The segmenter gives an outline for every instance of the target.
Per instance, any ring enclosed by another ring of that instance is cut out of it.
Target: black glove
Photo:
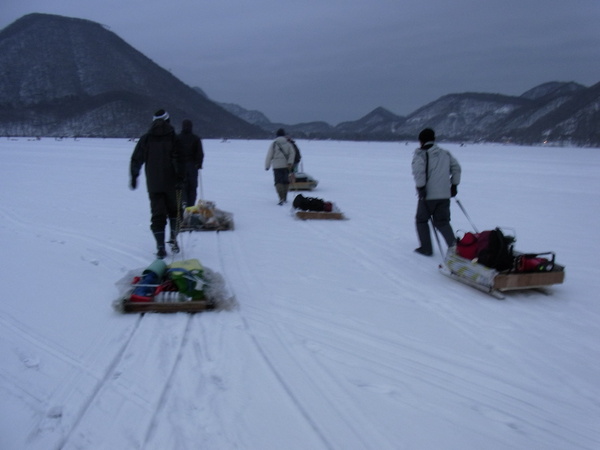
[[[417,192],[419,200],[425,200],[426,198],[426,187],[424,186],[420,187],[417,187]]]
[[[137,178],[133,177],[131,177],[130,183],[130,187],[133,191],[134,190],[137,188]]]
[[[458,191],[457,190],[457,185],[452,184],[451,187],[451,197],[456,197]]]

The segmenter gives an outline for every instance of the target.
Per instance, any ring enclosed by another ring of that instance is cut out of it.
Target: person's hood
[[[174,131],[173,127],[168,122],[159,119],[153,122],[150,130],[150,134],[157,136],[164,136],[173,133]]]

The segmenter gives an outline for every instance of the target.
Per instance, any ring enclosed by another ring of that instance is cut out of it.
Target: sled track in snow
[[[135,324],[106,368],[103,376],[90,391],[60,443],[59,448],[64,449],[87,447],[91,449],[96,442],[104,448],[110,448],[112,434],[114,437],[114,448],[118,448],[125,438],[133,448],[159,448],[154,441],[156,428],[164,424],[164,419],[171,414],[166,410],[170,402],[178,402],[186,394],[177,383],[189,376],[190,366],[206,363],[206,356],[190,348],[197,345],[197,337],[192,339],[192,332],[202,334],[201,316],[210,312],[197,314],[179,313],[164,314],[150,313],[135,315]],[[218,380],[200,380],[194,379],[195,383],[218,384]],[[103,405],[114,405],[118,411],[105,411]],[[174,259],[185,257],[183,252]],[[184,356],[195,355],[187,361]]]
[[[143,315],[136,318],[135,324],[124,343],[117,352],[108,366],[102,378],[98,382],[95,388],[91,392],[88,398],[81,406],[79,413],[75,418],[70,428],[60,442],[58,448],[62,449],[66,447],[73,433],[89,410],[94,401],[98,396],[102,389],[109,381],[114,374],[117,367],[140,325],[143,318]]]
[[[308,423],[310,427],[316,434],[327,449],[333,449],[335,448],[328,440],[316,422],[312,418],[306,410],[289,385],[285,380],[285,378],[275,365],[251,331],[251,327],[243,311],[240,311],[240,316],[246,331],[258,353],[269,368],[281,386],[304,419]],[[224,249],[219,233],[217,236],[217,245],[220,264],[223,271],[226,266],[223,255]],[[227,273],[223,273],[233,293],[237,298],[237,295],[229,280]],[[237,250],[239,257],[239,246],[234,249]],[[247,264],[243,270],[249,270]],[[246,271],[240,272],[241,273],[250,273]]]
[[[31,355],[41,354],[46,355],[44,366],[52,365],[47,361],[50,355],[63,366],[68,374],[51,393],[32,391],[31,387],[10,375],[3,375],[15,396],[31,399],[27,401],[34,410],[38,410],[39,419],[29,433],[28,441],[31,449],[49,449],[93,448],[97,445],[102,448],[107,448],[106,436],[112,434],[119,437],[119,422],[139,421],[133,431],[123,430],[126,434],[136,434],[129,437],[134,448],[146,448],[146,442],[151,439],[156,420],[172,388],[173,374],[178,370],[184,348],[188,344],[193,314],[143,314],[132,316],[133,322],[125,337],[100,374],[94,374],[85,362],[36,336],[34,330],[4,314],[0,315],[0,324],[11,339],[2,341],[2,345],[18,346],[20,359],[25,366],[36,368],[40,362]],[[152,367],[146,372],[158,374],[159,382],[154,382],[145,390],[136,390],[135,384],[145,371],[137,363],[147,354],[152,355],[145,361]],[[103,405],[116,405],[115,396],[124,398],[120,404],[123,409],[137,410],[138,414],[122,417],[118,417],[118,411],[107,411]],[[173,333],[163,333],[163,338],[151,341],[152,335],[160,335],[166,324],[163,319],[177,323]],[[115,437],[115,449],[123,442]]]
[[[192,314],[171,314],[167,315],[151,314],[145,314],[137,316],[135,325],[107,368],[104,375],[90,393],[70,427],[61,440],[58,448],[63,449],[88,447],[92,449],[96,441],[104,448],[110,447],[110,435],[116,436],[114,442],[117,447],[125,434],[134,448],[146,448],[147,441],[151,438],[156,419],[172,386],[172,378],[180,363],[183,349],[187,343],[191,326]],[[174,330],[161,333],[165,325],[163,318],[177,322]],[[116,411],[105,411],[104,405],[116,405]],[[121,403],[115,402],[115,398],[121,398]],[[145,372],[154,374],[149,378]]]
[[[158,407],[152,416],[146,429],[142,443],[143,443],[142,448],[144,448],[146,443],[148,442],[155,427],[157,417],[165,404],[165,400],[168,396],[173,385],[172,383],[173,377],[178,368],[182,358],[183,351],[188,342],[192,321],[192,316],[187,314],[186,325],[180,345],[177,351],[177,355],[174,363],[170,371],[165,384],[158,401]]]
[[[244,327],[256,350],[296,409],[325,448],[333,449],[338,447],[329,437],[333,428],[339,434],[341,429],[349,441],[353,443],[353,449],[392,448],[393,444],[387,441],[378,433],[370,432],[356,426],[356,417],[363,414],[352,401],[347,400],[350,396],[339,386],[339,382],[319,360],[319,351],[311,347],[311,342],[301,342],[304,349],[301,361],[296,355],[298,351],[296,337],[289,330],[294,327],[289,316],[272,304],[267,304],[268,311],[264,312],[245,303],[240,308],[239,314]],[[232,286],[231,274],[235,273],[236,279],[241,281],[246,293],[256,291],[265,293],[269,291],[269,287],[261,283],[251,266],[247,264],[237,236],[230,236],[226,245],[219,237],[218,246],[221,266],[229,286]],[[275,348],[267,349],[256,336],[252,323],[256,324],[260,323],[261,330],[268,328],[277,339],[269,344]],[[317,316],[307,316],[307,322],[314,320],[320,325],[314,328],[327,327],[326,321]],[[283,354],[288,356],[282,361],[279,357]],[[261,304],[266,299],[258,299]],[[226,262],[223,255],[229,256]],[[256,287],[257,282],[261,287]]]
[[[389,359],[366,361],[376,371],[380,371],[390,377],[390,386],[402,385],[402,372],[412,377],[416,372],[421,374],[417,382],[428,384],[432,389],[448,390],[452,385],[462,400],[477,405],[473,410],[514,430],[537,429],[550,436],[562,439],[570,433],[566,425],[548,423],[543,412],[538,409],[537,405],[545,402],[544,398],[532,394],[526,377],[519,381],[502,377],[503,361],[510,362],[505,348],[490,347],[487,342],[501,342],[522,352],[521,334],[507,332],[507,325],[492,329],[478,322],[481,312],[469,312],[470,305],[460,305],[453,301],[460,297],[460,290],[471,288],[458,284],[453,284],[437,273],[437,259],[408,254],[405,259],[428,268],[432,277],[440,277],[440,298],[428,298],[422,295],[420,289],[402,278],[394,268],[402,267],[396,254],[378,238],[370,234],[360,236],[361,245],[353,248],[347,245],[347,235],[343,238],[326,227],[316,227],[303,224],[306,232],[318,236],[319,240],[340,243],[336,247],[363,266],[365,270],[380,275],[397,288],[397,298],[370,299],[374,305],[381,301],[392,303],[408,302],[422,306],[443,320],[451,323],[485,351],[494,355],[491,360],[497,362],[498,366],[483,367],[480,360],[463,355],[460,360],[449,356],[444,349],[437,350],[428,343],[422,344],[417,341],[401,341],[392,336],[390,341],[381,338],[381,334],[369,332],[371,327],[354,327],[350,324],[335,323],[335,329],[340,332],[340,348],[360,348],[366,348],[362,355],[369,355],[368,347],[373,345],[373,350],[390,349]],[[498,308],[507,309],[512,305],[522,314],[530,315],[532,322],[536,320],[537,309],[531,310],[531,305],[521,308],[520,303],[501,302],[482,293],[478,308],[488,310],[491,316]],[[363,386],[395,396],[404,403],[412,403],[415,410],[426,410],[429,406],[400,392],[395,388],[382,386]],[[320,323],[317,315],[308,321],[300,321],[303,325],[310,324],[310,336],[319,336],[312,324]],[[398,366],[393,352],[399,348],[405,349],[402,367]],[[506,404],[499,402],[495,391],[490,390],[490,383],[507,397]],[[533,293],[513,293],[516,299],[532,298]],[[543,356],[529,351],[530,359],[542,361]],[[569,369],[552,369],[561,370],[565,380],[569,380]],[[520,407],[515,409],[514,398],[522,399]],[[533,339],[543,340],[545,336],[532,336]],[[331,327],[324,335],[331,337]],[[372,255],[381,253],[381,258],[377,259]],[[330,341],[326,344],[333,348],[335,343]],[[374,252],[372,248],[379,248],[381,252]],[[447,371],[439,370],[447,364]],[[333,324],[322,323],[323,328]],[[456,377],[462,371],[465,377]],[[547,297],[542,297],[543,302],[548,302]],[[564,432],[556,431],[565,426]],[[369,246],[369,251],[361,250]]]

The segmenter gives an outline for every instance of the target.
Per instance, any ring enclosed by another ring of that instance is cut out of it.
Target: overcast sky
[[[0,29],[26,14],[40,12],[88,19],[102,24],[190,86],[199,86],[214,101],[234,103],[263,112],[272,121],[288,123],[321,120],[333,125],[362,117],[380,105],[399,115],[406,115],[445,94],[467,92],[483,92],[517,95],[547,81],[573,81],[589,86],[600,82],[600,0],[252,0],[2,0],[0,11]]]

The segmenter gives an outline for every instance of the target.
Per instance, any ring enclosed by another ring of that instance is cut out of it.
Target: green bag
[[[177,286],[178,290],[193,300],[201,300],[205,298],[204,289],[206,283],[204,279],[203,267],[197,259],[188,259],[190,260],[176,261],[168,266],[167,275],[170,280]]]

